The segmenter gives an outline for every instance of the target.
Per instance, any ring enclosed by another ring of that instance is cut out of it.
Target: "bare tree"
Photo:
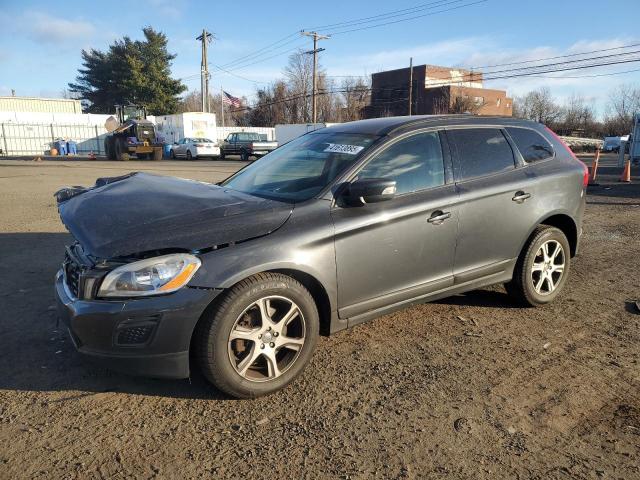
[[[610,135],[623,135],[629,133],[632,125],[633,114],[640,111],[640,88],[629,84],[623,84],[614,89],[609,96],[609,100],[606,108],[606,112],[604,121],[606,133]]]
[[[257,103],[250,111],[249,115],[249,121],[252,126],[264,126],[271,127],[280,123],[289,123],[289,110],[286,99],[289,94],[287,87],[284,81],[280,80],[267,87],[256,89]]]
[[[349,77],[342,80],[341,85],[340,84],[341,98],[338,105],[339,112],[336,111],[337,121],[352,121],[361,119],[363,108],[369,103],[370,95],[370,80],[364,77]]]
[[[532,91],[522,97],[517,98],[514,102],[514,116],[533,120],[548,125],[552,125],[561,118],[562,112],[562,108],[553,97],[548,87],[543,87],[537,90]]]
[[[565,134],[570,134],[573,132],[579,132],[586,137],[597,136],[595,125],[595,115],[593,106],[588,104],[582,95],[573,94],[567,101],[563,108],[563,112],[558,131]]]
[[[460,92],[449,87],[441,87],[442,94],[436,98],[434,105],[434,114],[456,114],[467,113],[476,114],[485,106],[484,98],[478,97],[472,97],[468,95],[461,94]]]
[[[290,111],[290,120],[294,123],[304,123],[310,121],[312,84],[313,78],[313,64],[311,56],[299,51],[289,56],[289,60],[287,65],[284,69],[284,73],[287,80],[287,84],[290,97],[295,97],[288,103]],[[318,71],[322,70],[318,65]]]

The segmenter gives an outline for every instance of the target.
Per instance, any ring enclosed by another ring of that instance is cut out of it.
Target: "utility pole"
[[[323,48],[317,48],[317,44],[318,40],[323,40],[331,37],[327,35],[321,35],[314,31],[312,32],[301,31],[301,35],[313,37],[313,50],[305,52],[305,54],[313,54],[313,70],[312,93],[312,123],[317,123],[317,53],[326,50]]]
[[[208,102],[209,96],[209,77],[207,55],[207,46],[213,36],[212,34],[203,29],[202,34],[195,38],[196,40],[200,40],[202,44],[201,77],[201,88],[202,108],[202,112],[209,112],[209,106]]]
[[[410,58],[409,75],[409,86],[408,107],[408,115],[411,116],[412,114],[412,103],[413,81],[413,74],[412,57]]]

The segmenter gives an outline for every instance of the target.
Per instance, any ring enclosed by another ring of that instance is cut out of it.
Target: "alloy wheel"
[[[554,292],[559,284],[564,273],[565,263],[565,253],[561,244],[555,240],[548,240],[540,246],[534,258],[531,270],[531,281],[536,292],[541,295],[548,295]]]
[[[258,382],[270,381],[283,375],[295,362],[299,356],[305,341],[306,326],[304,317],[299,307],[290,299],[280,296],[269,296],[261,298],[253,303],[243,311],[237,319],[229,335],[228,344],[228,353],[230,362],[237,373],[247,380]]]

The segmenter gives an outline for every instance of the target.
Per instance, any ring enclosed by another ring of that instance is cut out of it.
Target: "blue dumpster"
[[[70,155],[76,155],[77,153],[77,143],[74,141],[68,141],[67,144],[67,153]]]
[[[163,155],[165,159],[170,158],[171,154],[171,150],[173,146],[172,144],[164,144],[163,149]]]
[[[57,150],[59,155],[63,156],[67,154],[67,146],[66,141],[62,140],[58,140],[54,142],[54,145]]]

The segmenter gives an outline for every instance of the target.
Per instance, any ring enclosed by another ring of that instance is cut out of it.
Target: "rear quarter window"
[[[515,161],[512,149],[502,131],[497,128],[470,128],[466,129],[447,130],[447,137],[451,140],[456,151],[459,168],[459,180],[462,181],[515,169]]]
[[[507,127],[506,130],[514,141],[524,160],[528,163],[544,160],[553,157],[554,151],[550,143],[540,134],[532,129],[513,127]]]

